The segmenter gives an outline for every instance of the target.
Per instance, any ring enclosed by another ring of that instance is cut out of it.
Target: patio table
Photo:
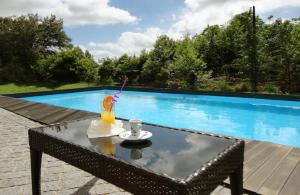
[[[41,193],[40,185],[42,154],[43,152],[72,165],[108,182],[116,185],[133,194],[159,194],[163,195],[174,194],[209,194],[229,176],[231,185],[231,194],[242,194],[243,186],[243,170],[244,148],[244,141],[228,137],[202,132],[143,123],[143,130],[152,132],[153,136],[149,139],[140,143],[129,143],[116,136],[107,138],[100,138],[88,139],[86,132],[91,120],[96,118],[75,121],[31,129],[29,129],[29,140],[31,159],[32,191],[34,195]],[[123,120],[125,129],[129,129],[129,121]]]

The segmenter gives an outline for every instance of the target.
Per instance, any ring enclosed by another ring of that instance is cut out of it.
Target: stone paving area
[[[0,195],[10,195],[31,194],[30,158],[28,140],[28,129],[31,128],[41,126],[41,124],[32,121],[8,111],[0,108]],[[121,195],[130,194],[113,185],[95,177],[83,171],[47,155],[43,154],[42,168],[41,187],[43,195],[51,194],[63,194],[61,195],[70,194],[74,195],[77,194],[102,194]]]

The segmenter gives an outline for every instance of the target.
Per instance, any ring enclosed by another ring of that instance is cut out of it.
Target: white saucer
[[[120,137],[125,140],[132,141],[142,141],[147,139],[151,137],[152,137],[152,133],[148,131],[144,131],[142,130],[141,129],[140,134],[138,137],[134,136],[131,135],[131,131],[126,131],[119,134]]]
[[[103,137],[107,137],[116,136],[120,134],[120,133],[125,131],[125,129],[123,128],[119,128],[117,129],[112,129],[110,133],[102,133],[104,134],[99,133],[100,136]]]
[[[87,128],[87,132],[88,138],[109,137],[110,137],[118,135],[126,129],[123,128],[123,124],[122,121],[117,120],[116,119],[115,124],[111,125],[104,123],[100,120],[92,120],[88,129]]]
[[[88,134],[88,138],[92,138],[105,137],[109,137],[116,136],[125,131],[125,129],[123,128],[119,128],[117,129],[112,129],[111,132],[107,133],[103,133],[99,132],[95,133],[90,133]]]

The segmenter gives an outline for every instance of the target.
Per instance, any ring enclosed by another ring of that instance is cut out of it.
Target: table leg
[[[243,167],[241,167],[237,169],[236,168],[235,172],[233,172],[230,176],[231,193],[233,195],[242,195],[243,191]]]
[[[31,171],[32,189],[32,194],[35,195],[40,195],[41,193],[40,181],[41,173],[41,168],[42,152],[32,149],[30,149],[31,163]]]

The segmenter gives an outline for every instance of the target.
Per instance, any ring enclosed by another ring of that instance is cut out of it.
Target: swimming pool
[[[216,96],[183,94],[158,93],[134,91],[123,91],[116,105],[116,113],[117,117],[126,118],[126,119],[137,118],[149,123],[153,123],[180,128],[186,128],[210,132],[220,134],[264,141],[268,141],[283,144],[300,147],[300,101],[287,101],[263,99]],[[75,109],[100,113],[100,104],[104,96],[113,94],[115,90],[98,90],[92,91],[26,97],[22,99]]]

